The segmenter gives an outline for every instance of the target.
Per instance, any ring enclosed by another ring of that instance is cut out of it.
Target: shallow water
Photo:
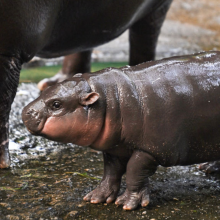
[[[43,138],[30,135],[26,130],[23,125],[20,114],[23,106],[39,95],[35,84],[22,84],[19,89],[14,103],[12,109],[10,121],[10,150],[12,162],[10,169],[0,170],[0,220],[11,219],[15,220],[22,219],[121,219],[181,219],[185,220],[192,219],[219,219],[220,213],[220,175],[208,176],[198,170],[198,165],[182,167],[177,167],[167,168],[159,167],[158,171],[150,178],[151,188],[151,201],[148,207],[144,208],[139,207],[134,211],[123,211],[121,206],[118,207],[114,204],[91,204],[83,201],[82,198],[98,184],[103,172],[102,153],[70,144],[65,145],[50,141]],[[125,181],[123,180],[121,194],[125,189]]]

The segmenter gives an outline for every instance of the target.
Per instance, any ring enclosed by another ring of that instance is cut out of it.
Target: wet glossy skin
[[[116,204],[121,205],[127,210],[135,209],[140,202],[143,207],[149,203],[149,194],[148,177],[156,171],[158,165],[167,166],[184,165],[212,161],[220,159],[220,129],[219,125],[220,117],[220,70],[220,52],[198,53],[190,56],[175,57],[153,62],[149,62],[132,67],[126,67],[118,69],[110,68],[91,74],[81,74],[74,77],[70,80],[51,87],[44,91],[40,97],[25,107],[22,114],[24,123],[31,132],[36,135],[41,135],[53,140],[57,140],[65,142],[79,143],[84,146],[88,145],[94,149],[103,151],[104,161],[104,174],[100,185],[83,199],[92,203],[107,202],[113,202],[117,197]],[[127,188],[124,194],[117,198],[122,175],[126,172]],[[61,101],[58,108],[51,108],[51,103],[55,106],[57,101]],[[44,121],[37,129],[35,123]],[[65,126],[61,128],[62,121]]]
[[[90,68],[90,56],[92,48],[109,41],[117,37],[127,29],[130,29],[130,64],[137,64],[145,61],[154,59],[156,44],[160,29],[170,4],[172,0],[139,0],[135,1],[121,0],[116,2],[111,0],[104,1],[90,0],[34,0],[30,1],[16,0],[1,0],[0,7],[0,78],[0,168],[5,168],[10,165],[10,161],[8,149],[8,119],[11,106],[15,95],[19,80],[19,75],[22,64],[31,60],[32,57],[36,55],[47,58],[52,57],[56,57],[73,53],[77,53],[73,61],[73,56],[71,63],[65,76],[61,74],[55,77],[54,81],[59,81],[67,78],[77,72],[88,72]]]

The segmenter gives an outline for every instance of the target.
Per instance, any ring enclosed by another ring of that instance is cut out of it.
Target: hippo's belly
[[[143,16],[155,10],[164,1],[146,0],[140,0],[136,1],[130,0],[129,1],[121,0],[116,2],[111,0],[108,1],[108,5],[105,1],[93,1],[80,2],[78,1],[68,1],[68,3],[64,1],[64,5],[62,11],[62,15],[58,19],[51,35],[51,37],[39,53],[37,54],[42,57],[54,57],[89,49],[107,42],[117,37]]]

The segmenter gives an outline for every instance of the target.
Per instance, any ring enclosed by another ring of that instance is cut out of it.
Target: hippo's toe
[[[124,194],[119,197],[118,198],[115,203],[117,205],[123,205],[123,209],[126,210],[134,210],[140,203],[142,207],[146,207],[149,203],[150,201],[149,197],[148,188],[144,188],[146,189],[143,189],[139,192],[131,192],[128,190],[125,191]]]
[[[7,168],[10,166],[10,157],[9,152],[7,148],[3,148],[5,149],[0,149],[0,169]]]
[[[104,180],[105,181],[102,181],[100,185],[94,190],[86,195],[83,199],[86,201],[93,203],[100,203],[104,202],[109,203],[114,202],[117,197],[120,187],[120,182],[116,182],[113,184],[109,184],[109,182]]]

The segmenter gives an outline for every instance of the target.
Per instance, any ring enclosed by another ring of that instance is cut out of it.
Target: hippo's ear
[[[95,92],[90,92],[92,93],[85,94],[81,97],[80,102],[81,104],[86,106],[89,105],[90,105],[96,102],[99,98],[99,94]]]

